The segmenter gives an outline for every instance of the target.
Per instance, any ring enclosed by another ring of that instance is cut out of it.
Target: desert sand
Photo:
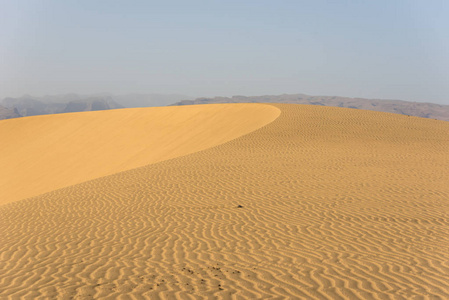
[[[244,104],[237,106],[215,105],[172,108],[167,107],[111,110],[106,111],[60,114],[22,118],[0,122],[0,140],[4,142],[0,151],[0,204],[27,198],[67,186],[183,155],[209,148],[250,132],[272,121],[280,115],[279,109],[269,105],[258,105]],[[251,119],[246,117],[252,113]]]
[[[115,120],[113,116],[98,123],[80,121],[77,126],[62,129],[47,146],[59,147],[68,131],[71,136],[66,148],[95,151],[97,146],[111,142],[94,156],[108,153],[108,162],[115,165],[103,170],[104,163],[85,169],[79,165],[95,163],[88,153],[78,155],[74,176],[68,169],[56,186],[57,174],[44,179],[40,174],[59,167],[57,159],[50,167],[42,160],[29,176],[12,173],[23,182],[15,190],[30,190],[13,199],[13,191],[8,192],[7,204],[0,205],[0,298],[22,299],[143,299],[449,299],[449,122],[378,112],[341,108],[287,104],[238,106],[232,103],[218,106],[193,106],[184,121],[174,124],[183,114],[177,106],[168,108],[153,138],[158,141],[157,131],[162,129],[174,134],[156,148],[160,153],[151,158],[151,146],[129,146],[144,150],[104,150],[125,139],[124,148],[145,136],[146,115],[148,111],[119,110],[131,115],[125,120]],[[29,155],[38,159],[51,149],[38,148],[40,139],[36,138],[32,148],[14,157],[21,162]],[[123,134],[93,127],[109,126],[114,122],[134,122]],[[13,155],[24,140],[12,140],[2,141]],[[183,144],[198,134],[203,146]],[[0,121],[0,128],[14,125],[19,119]],[[28,173],[28,166],[16,163],[17,173]],[[79,113],[95,119],[108,112]],[[53,124],[44,115],[42,128],[53,128]],[[195,123],[182,134],[176,134],[189,122]],[[40,190],[31,183],[35,180],[46,189]],[[206,132],[216,124],[217,133]],[[33,123],[33,128],[39,129],[39,121]],[[179,113],[175,120],[167,117]],[[182,136],[187,139],[175,145]],[[84,134],[90,138],[82,143]],[[89,145],[99,139],[99,145]],[[191,133],[199,125],[197,134]]]

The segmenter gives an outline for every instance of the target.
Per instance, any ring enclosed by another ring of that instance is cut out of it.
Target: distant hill
[[[281,103],[308,104],[325,106],[342,107],[394,113],[405,115],[409,115],[440,120],[449,121],[449,105],[442,105],[430,103],[422,103],[397,100],[366,99],[360,98],[339,97],[335,96],[313,96],[302,94],[295,94],[289,95],[286,94],[282,95],[276,95],[254,96],[249,97],[245,96],[221,97],[209,98],[198,98],[194,100],[184,100],[171,105],[185,105],[202,104],[225,103]]]
[[[18,109],[12,108],[8,108],[1,106],[0,107],[0,120],[3,119],[7,119],[20,117],[20,115],[17,110]]]
[[[100,98],[89,98],[89,99],[70,101],[66,106],[63,111],[65,113],[71,112],[94,111],[113,109],[125,108],[113,100],[108,100]]]
[[[171,94],[127,94],[125,95],[115,95],[111,97],[118,103],[127,108],[146,107],[167,106],[177,101],[185,100],[190,98],[187,95]]]
[[[49,105],[37,99],[28,96],[24,96],[19,98],[5,98],[1,103],[1,105],[9,109],[15,109],[22,116],[29,116],[46,114],[55,113],[58,109],[58,107],[54,107],[53,105]]]
[[[394,100],[390,100],[355,98],[331,96],[313,96],[302,94],[266,95],[262,96],[241,96],[206,98],[198,98],[194,100],[180,100],[188,97],[183,95],[141,94],[131,94],[121,95],[99,94],[92,96],[85,96],[74,94],[66,94],[40,97],[24,96],[17,98],[5,98],[0,103],[0,119],[14,118],[18,117],[73,112],[103,110],[122,108],[164,106],[224,103],[282,103],[305,104],[351,108],[394,113],[449,121],[449,105],[445,105]]]
[[[18,98],[6,98],[2,100],[1,104],[4,108],[0,115],[0,119],[30,116],[72,112],[89,111],[104,110],[122,108],[124,107],[109,97],[83,97],[73,94],[68,94],[70,95],[52,96],[39,98],[30,96],[25,96]],[[14,114],[10,113],[2,112],[6,110],[16,113]]]
[[[0,119],[14,118],[24,116],[28,116],[52,114],[73,112],[104,110],[122,108],[147,107],[166,106],[176,101],[188,98],[189,96],[173,94],[169,95],[157,94],[127,94],[123,95],[97,94],[88,96],[75,94],[64,94],[62,95],[49,95],[41,97],[34,97],[28,95],[16,98],[4,98],[0,103],[2,107],[0,114]]]

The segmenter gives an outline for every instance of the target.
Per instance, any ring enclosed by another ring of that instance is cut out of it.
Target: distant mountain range
[[[147,107],[173,105],[184,105],[226,103],[290,103],[342,107],[387,112],[449,121],[449,105],[445,105],[394,100],[368,99],[331,96],[313,96],[302,94],[269,95],[261,96],[241,96],[206,98],[198,98],[194,100],[182,100],[189,97],[183,95],[141,94],[114,95],[106,94],[101,94],[90,96],[83,96],[75,94],[67,94],[51,96],[39,97],[25,96],[17,98],[5,98],[0,103],[0,120],[28,116],[61,113],[102,110],[137,107]]]
[[[146,107],[165,106],[169,105],[177,101],[188,99],[193,99],[190,97],[185,95],[175,94],[127,94],[125,95],[116,95],[110,96],[117,102],[127,108],[142,107]]]
[[[121,108],[124,107],[111,99],[98,97],[80,98],[75,95],[72,97],[50,98],[44,99],[34,98],[29,96],[25,96],[18,98],[6,98],[1,101],[1,106],[5,108],[1,111],[15,112],[10,114],[2,113],[0,117],[2,119],[6,118],[21,117],[39,115],[63,113],[74,112],[103,110]]]
[[[282,95],[276,95],[254,96],[249,97],[245,96],[222,97],[208,98],[198,98],[194,100],[184,100],[171,105],[186,105],[203,104],[226,103],[282,103],[305,104],[327,106],[342,107],[378,111],[394,113],[435,119],[449,121],[449,105],[444,105],[429,103],[424,103],[395,100],[365,99],[361,98],[354,98],[331,96],[313,96],[302,94],[293,94],[289,95],[286,94]]]
[[[22,116],[18,113],[17,109],[13,108],[7,108],[3,106],[0,105],[0,120],[3,119],[7,119],[20,117]]]
[[[121,108],[142,107],[165,106],[179,100],[188,98],[188,96],[180,95],[141,94],[114,95],[105,94],[101,94],[90,96],[83,96],[75,94],[67,94],[63,95],[57,95],[40,97],[24,96],[17,98],[4,98],[0,103],[0,120],[5,119],[29,116],[51,114],[87,111],[92,111],[114,109]]]

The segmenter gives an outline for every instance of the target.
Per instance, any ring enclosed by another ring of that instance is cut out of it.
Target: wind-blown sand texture
[[[0,298],[125,299],[194,299],[198,298],[241,299],[449,299],[449,122],[360,110],[302,105],[275,104],[282,112],[277,119],[260,128],[215,147],[67,187],[35,197],[0,206]],[[254,118],[255,113],[244,118]]]

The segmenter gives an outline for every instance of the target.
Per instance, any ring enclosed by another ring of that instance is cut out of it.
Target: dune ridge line
[[[5,141],[0,150],[0,205],[13,201],[39,195],[56,189],[172,158],[188,154],[221,144],[248,133],[272,121],[279,116],[280,111],[272,106],[261,104],[241,104],[237,105],[213,105],[186,107],[165,107],[126,109],[29,117],[0,121],[0,140]]]

